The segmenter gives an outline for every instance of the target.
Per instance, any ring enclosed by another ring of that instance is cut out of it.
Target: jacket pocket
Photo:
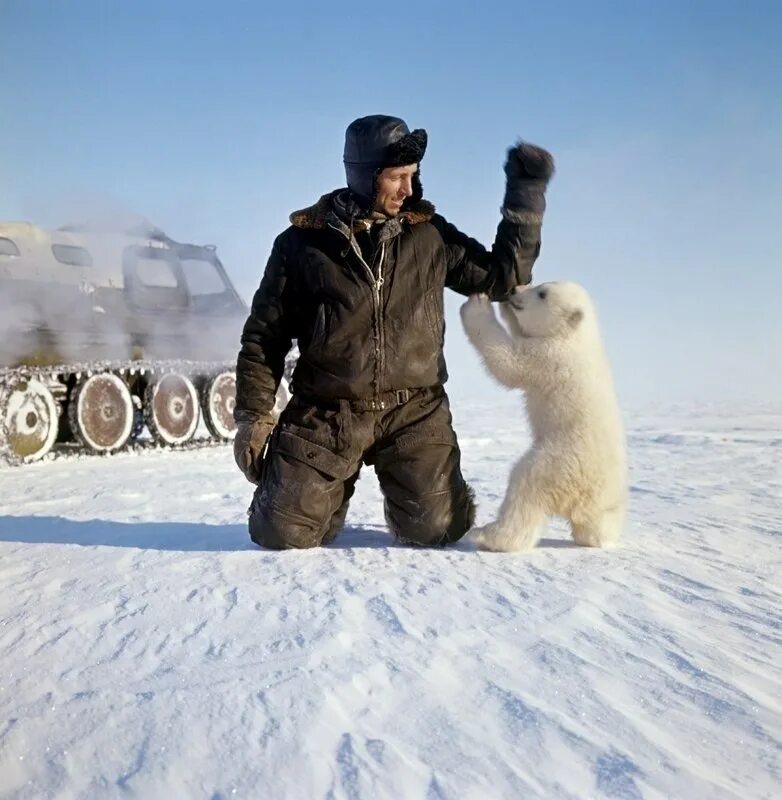
[[[450,426],[435,425],[418,428],[396,437],[390,448],[395,454],[400,454],[412,448],[419,448],[432,445],[437,446],[447,446],[454,449],[458,447],[456,435]]]
[[[429,331],[435,342],[439,344],[442,338],[442,332],[441,315],[439,314],[434,290],[427,290],[424,300],[424,306],[425,314]]]
[[[343,485],[353,470],[351,462],[319,444],[310,441],[288,430],[278,427],[275,431],[265,463],[264,479],[252,508],[261,527],[284,532],[281,536],[290,546],[310,546],[319,542],[324,530],[343,501]]]
[[[318,353],[324,350],[327,342],[329,332],[328,327],[329,315],[327,305],[322,303],[317,308],[313,330],[308,349],[309,353]]]
[[[352,473],[352,466],[350,461],[321,445],[303,438],[289,430],[280,429],[275,444],[275,453],[295,460],[311,467],[328,477],[340,480],[346,480]]]

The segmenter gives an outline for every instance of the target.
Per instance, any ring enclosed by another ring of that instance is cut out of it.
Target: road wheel
[[[201,400],[205,424],[213,437],[225,440],[232,440],[236,434],[236,426],[233,416],[236,392],[236,378],[233,372],[226,371],[217,374],[207,381],[203,388]]]
[[[0,431],[6,448],[11,459],[30,462],[43,458],[51,449],[56,441],[59,423],[59,410],[57,402],[49,388],[36,378],[28,380],[19,380],[5,388],[0,396]]]
[[[102,373],[81,378],[74,388],[68,408],[68,418],[71,430],[79,441],[88,449],[97,453],[105,453],[118,450],[126,444],[133,430],[134,410],[132,395],[125,381],[119,376],[112,373]]]
[[[146,388],[144,398],[144,414],[147,425],[154,439],[161,444],[172,445],[182,444],[192,439],[199,421],[199,406],[197,392],[193,383],[187,376],[176,373],[169,373],[155,378]]]

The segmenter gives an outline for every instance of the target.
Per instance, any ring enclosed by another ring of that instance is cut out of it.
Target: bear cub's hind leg
[[[607,548],[616,545],[621,535],[624,519],[624,508],[616,508],[597,514],[591,515],[591,518],[574,518],[570,520],[573,539],[578,546]]]

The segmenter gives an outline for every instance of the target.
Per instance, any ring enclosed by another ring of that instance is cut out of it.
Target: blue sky
[[[548,147],[558,160],[535,280],[574,279],[588,286],[598,306],[621,397],[627,402],[779,400],[782,395],[782,52],[782,5],[778,2],[499,2],[353,5],[171,2],[48,2],[0,0],[0,217],[57,225],[100,211],[142,213],[180,240],[214,243],[242,294],[249,299],[261,276],[272,240],[287,224],[288,214],[345,182],[340,158],[345,125],[368,113],[391,113],[429,131],[430,146],[421,169],[426,195],[450,221],[489,245],[498,219],[505,148],[520,136]],[[447,350],[453,394],[489,394],[493,389],[462,337],[455,294],[449,301]]]

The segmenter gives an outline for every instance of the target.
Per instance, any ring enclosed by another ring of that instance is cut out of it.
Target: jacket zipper
[[[382,309],[382,288],[384,281],[382,270],[385,256],[385,242],[381,246],[381,254],[378,265],[378,272],[377,277],[363,257],[356,243],[351,237],[351,246],[367,272],[371,282],[377,334],[375,339],[376,372],[374,400],[376,405],[380,406],[380,387],[383,370],[384,331]]]
[[[380,385],[385,369],[385,334],[382,295],[382,289],[384,282],[383,268],[386,252],[386,241],[381,244],[381,253],[378,265],[378,273],[376,282],[377,304],[378,323],[380,344],[379,345],[379,377],[376,388],[376,392],[380,393]]]
[[[382,307],[382,287],[384,283],[383,268],[386,251],[386,242],[381,243],[381,253],[378,265],[378,272],[377,277],[363,257],[354,237],[348,237],[335,226],[329,223],[329,227],[349,239],[350,246],[365,269],[370,280],[372,290],[373,306],[375,317],[377,334],[375,339],[376,372],[374,400],[375,404],[380,408],[380,387],[384,364],[384,331]]]

